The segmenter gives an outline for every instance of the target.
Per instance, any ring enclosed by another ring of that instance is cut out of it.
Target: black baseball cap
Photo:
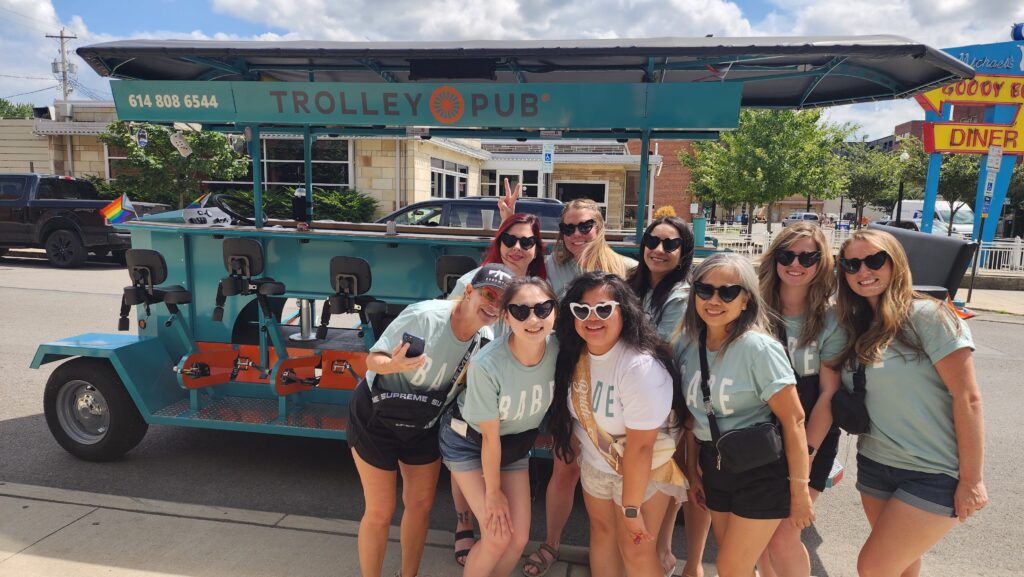
[[[509,268],[502,264],[498,263],[490,263],[481,267],[474,276],[470,284],[474,289],[486,286],[492,287],[499,291],[503,292],[508,286],[514,278],[514,274]]]

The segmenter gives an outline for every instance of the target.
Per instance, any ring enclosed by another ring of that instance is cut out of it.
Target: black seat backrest
[[[220,281],[212,317],[216,321],[221,321],[227,296],[257,294],[257,300],[266,317],[272,317],[273,311],[267,297],[286,294],[286,286],[270,277],[252,278],[264,274],[264,254],[262,245],[257,240],[248,238],[226,238],[222,244],[223,262],[229,276]]]
[[[891,234],[901,243],[908,257],[914,289],[944,300],[947,296],[954,297],[967,270],[977,247],[977,243],[956,237],[931,234],[884,225],[870,224],[868,228],[881,230]]]
[[[330,277],[332,288],[335,293],[346,294],[353,296],[364,294],[370,290],[372,283],[372,277],[369,265],[365,260],[357,257],[337,256],[330,260]]]
[[[150,305],[163,302],[172,314],[178,314],[178,305],[189,304],[192,298],[192,294],[181,286],[158,286],[166,281],[168,272],[166,262],[159,252],[149,249],[127,249],[125,256],[127,269],[133,285],[125,288],[123,292],[118,328],[122,331],[128,330],[128,316],[132,305],[143,305],[147,318],[150,314]]]
[[[471,257],[463,255],[444,255],[437,258],[436,265],[436,280],[438,288],[442,291],[442,298],[446,298],[453,290],[459,278],[479,266],[476,260]]]
[[[132,281],[133,286],[145,289],[148,294],[152,295],[155,287],[166,281],[167,273],[166,261],[159,252],[149,249],[128,249],[125,255],[127,271]]]
[[[264,255],[262,245],[254,239],[244,238],[226,238],[223,243],[223,260],[225,268],[231,275],[249,278],[261,275],[264,269]]]
[[[323,307],[320,326],[317,328],[316,339],[326,339],[328,332],[328,326],[332,314],[342,314],[358,312],[362,323],[370,325],[375,337],[379,337],[383,329],[382,320],[386,307],[385,303],[365,294],[369,291],[372,285],[372,276],[368,262],[358,257],[336,256],[330,260],[330,281],[334,294]]]

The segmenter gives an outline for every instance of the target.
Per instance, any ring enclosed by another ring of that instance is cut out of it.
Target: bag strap
[[[611,468],[621,475],[621,456],[611,448],[615,439],[598,425],[592,411],[589,353],[585,352],[580,356],[574,371],[571,384],[570,396],[576,416],[586,433],[588,437]]]
[[[468,367],[469,360],[481,339],[478,332],[474,337],[462,358],[456,368],[448,385],[449,392],[441,409],[441,412],[450,405],[466,387],[466,374]]]
[[[858,361],[856,369],[853,375],[854,393],[860,395],[864,395],[866,392],[866,385],[865,366]]]
[[[716,446],[721,434],[718,427],[711,398],[710,388],[708,383],[709,377],[709,366],[707,358],[706,343],[706,328],[702,328],[699,335],[699,352],[701,376],[701,389],[705,414],[707,415],[712,436],[712,441]]]

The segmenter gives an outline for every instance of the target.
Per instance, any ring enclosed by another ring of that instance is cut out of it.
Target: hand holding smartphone
[[[424,339],[406,332],[402,337],[402,342],[410,344],[405,355],[408,358],[413,358],[421,356],[424,351],[425,343]]]

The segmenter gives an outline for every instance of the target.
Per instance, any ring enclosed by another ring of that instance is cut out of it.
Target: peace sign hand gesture
[[[498,206],[502,223],[515,213],[515,205],[522,192],[522,182],[517,182],[514,190],[511,188],[509,179],[505,176],[504,181],[504,196],[500,197],[498,202]]]

